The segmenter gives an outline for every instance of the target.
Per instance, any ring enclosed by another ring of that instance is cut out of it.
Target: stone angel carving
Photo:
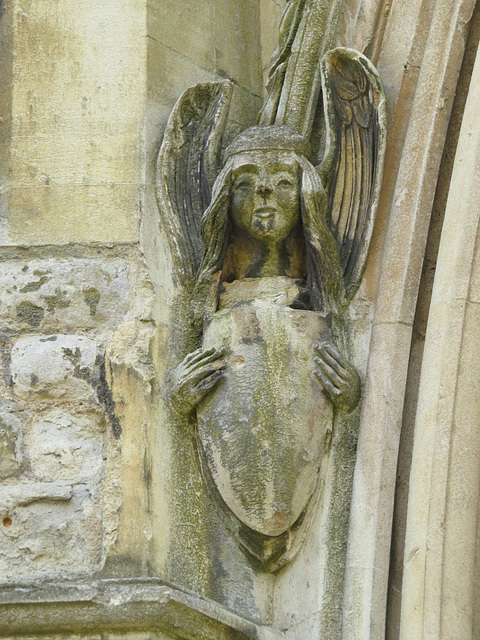
[[[230,81],[202,84],[186,91],[175,106],[166,130],[157,165],[157,194],[162,224],[169,241],[179,291],[185,297],[198,342],[172,372],[171,400],[178,413],[195,421],[200,462],[206,480],[228,518],[244,550],[267,571],[276,572],[296,555],[312,516],[327,431],[331,430],[335,411],[351,411],[360,400],[361,386],[357,371],[336,348],[332,324],[341,319],[358,288],[364,271],[376,214],[385,145],[385,98],[377,71],[364,55],[342,47],[327,52],[315,66],[322,83],[313,99],[324,109],[324,118],[313,120],[311,105],[315,82],[310,83],[310,95],[290,96],[287,103],[295,121],[279,111],[288,70],[288,52],[300,23],[301,2],[286,5],[281,75],[274,58],[274,81],[258,124],[239,134],[221,154],[232,89]],[[312,153],[311,141],[325,139],[324,148]],[[321,162],[315,163],[314,156],[322,153]],[[308,105],[311,112],[298,115]]]

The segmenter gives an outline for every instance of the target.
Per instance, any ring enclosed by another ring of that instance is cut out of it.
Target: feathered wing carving
[[[209,205],[211,198],[211,188],[220,170],[221,148],[234,84],[228,81],[213,83],[206,83],[187,89],[177,102],[169,118],[157,162],[156,187],[161,223],[167,235],[176,274],[182,288],[192,289],[202,257],[203,249],[200,228],[202,215]]]
[[[326,53],[321,63],[323,95],[327,130],[327,144],[324,160],[318,169],[329,194],[329,210],[331,230],[338,243],[346,293],[346,303],[350,302],[360,283],[365,267],[377,210],[381,183],[386,142],[386,105],[383,87],[378,73],[370,61],[359,52],[344,48],[337,48]]]

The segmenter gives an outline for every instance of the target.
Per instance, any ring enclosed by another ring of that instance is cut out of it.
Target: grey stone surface
[[[179,590],[157,579],[133,580],[110,580],[77,584],[66,583],[8,588],[0,592],[0,637],[10,636],[21,630],[22,634],[45,633],[53,634],[74,632],[81,628],[84,632],[101,630],[112,634],[109,640],[117,639],[116,631],[140,632],[154,628],[183,640],[281,640],[282,634],[255,624],[238,616],[210,600],[197,596],[186,590]]]
[[[115,328],[128,311],[130,294],[128,262],[119,258],[105,259],[89,259],[71,258],[53,259],[16,260],[1,262],[0,267],[0,322],[6,326],[21,329],[37,328],[45,332],[66,331],[77,331],[90,328],[98,330]]]
[[[256,299],[216,313],[204,330],[204,347],[225,350],[226,379],[197,408],[198,433],[208,468],[224,501],[243,525],[239,541],[270,571],[277,569],[291,559],[299,547],[294,544],[297,522],[302,514],[308,521],[307,508],[317,487],[327,435],[332,423],[333,407],[312,374],[313,360],[313,341],[331,336],[327,319],[314,312],[291,309],[267,300]]]
[[[22,430],[22,425],[20,419],[13,413],[2,410],[0,410],[0,481],[8,477],[16,475],[20,472],[22,464],[22,441],[23,437]]]
[[[104,448],[104,418],[95,413],[75,414],[67,410],[56,408],[52,410],[37,414],[26,432],[25,442],[27,448],[31,472],[41,481],[66,481],[74,483],[86,482],[102,473],[105,453]]]
[[[68,484],[24,482],[16,485],[5,485],[0,488],[0,583],[19,582],[36,578],[60,576],[75,576],[98,568],[102,557],[102,512],[100,502],[93,486],[85,484],[73,485]]]
[[[95,374],[95,365],[97,357],[97,343],[88,337],[71,335],[51,335],[45,336],[25,335],[17,339],[12,348],[11,372],[15,395],[25,400],[62,400],[66,401],[79,400],[87,401],[94,399],[94,390],[91,384]]]

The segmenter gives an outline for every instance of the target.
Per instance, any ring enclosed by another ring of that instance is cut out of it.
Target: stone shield
[[[235,304],[232,308],[217,312],[205,327],[203,348],[223,348],[226,352],[226,377],[197,409],[199,439],[209,471],[222,498],[238,519],[249,528],[266,536],[279,536],[289,530],[304,512],[317,485],[324,447],[326,429],[332,426],[333,409],[312,373],[313,342],[320,340],[330,340],[327,318],[316,312],[292,309],[269,301],[256,299]]]

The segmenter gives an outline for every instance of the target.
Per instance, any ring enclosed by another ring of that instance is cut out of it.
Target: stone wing
[[[198,269],[202,258],[203,248],[200,229],[202,215],[209,205],[211,198],[211,187],[219,171],[222,140],[226,124],[234,84],[228,81],[221,82],[200,84],[186,90],[176,104],[169,119],[157,161],[156,188],[161,224],[166,233],[176,274],[180,285],[189,290],[193,288]]]
[[[327,134],[326,150],[324,160],[318,169],[329,194],[329,210],[331,230],[338,243],[347,301],[351,300],[360,283],[365,266],[372,235],[380,191],[386,140],[386,105],[383,87],[377,71],[369,60],[357,51],[344,48],[337,48],[326,53],[321,62],[323,96]]]

